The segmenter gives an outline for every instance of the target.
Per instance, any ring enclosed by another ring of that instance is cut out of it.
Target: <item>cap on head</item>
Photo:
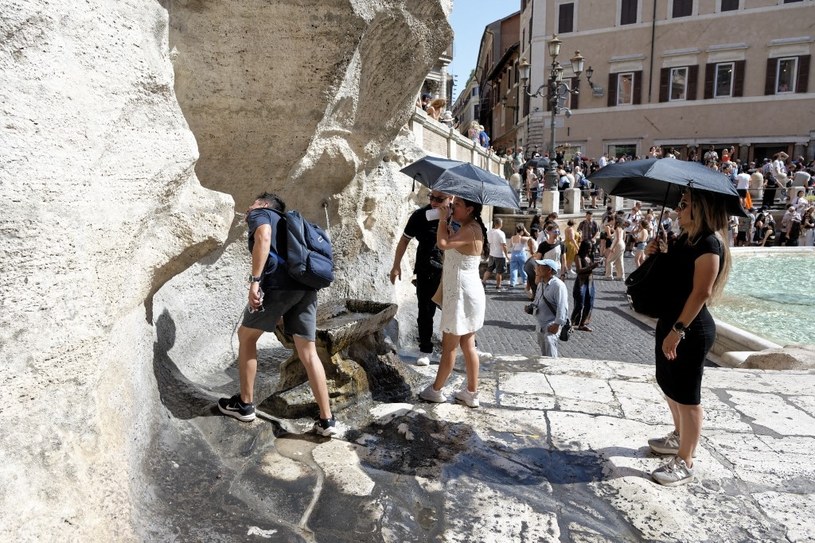
[[[543,266],[546,266],[552,269],[553,271],[558,272],[560,269],[560,264],[552,259],[542,259],[540,260],[535,260],[536,264]]]

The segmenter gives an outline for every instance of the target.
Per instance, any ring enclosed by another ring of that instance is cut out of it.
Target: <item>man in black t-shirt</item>
[[[397,246],[393,265],[389,275],[392,284],[401,277],[401,261],[411,240],[417,238],[418,244],[414,268],[416,292],[418,301],[418,313],[417,320],[419,340],[419,354],[416,365],[429,365],[433,350],[432,336],[433,332],[433,323],[436,307],[432,299],[441,281],[442,265],[442,255],[436,244],[437,229],[439,224],[438,215],[434,210],[439,207],[451,205],[451,197],[438,191],[431,191],[429,204],[413,212],[409,218],[403,234]]]

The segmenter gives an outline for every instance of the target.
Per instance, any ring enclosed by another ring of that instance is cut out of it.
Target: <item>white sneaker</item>
[[[456,392],[454,396],[456,400],[466,404],[469,407],[474,408],[478,408],[480,404],[478,397],[478,392],[471,392],[465,388],[463,388]]]
[[[416,364],[418,366],[428,366],[430,363],[430,356],[431,355],[422,353],[417,359]]]
[[[654,453],[676,455],[679,450],[679,435],[674,429],[664,437],[660,438],[652,438],[647,441],[650,448]]]
[[[443,403],[447,401],[447,397],[443,394],[441,390],[438,391],[433,388],[432,384],[426,387],[419,395],[419,398],[426,401],[436,403]]]
[[[661,485],[668,486],[676,486],[686,484],[692,481],[694,477],[694,469],[688,467],[683,459],[678,456],[674,456],[669,462],[652,472],[652,478]]]

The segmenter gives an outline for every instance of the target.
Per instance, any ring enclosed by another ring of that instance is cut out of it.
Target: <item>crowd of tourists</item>
[[[441,97],[433,98],[428,94],[422,94],[416,104],[416,107],[426,112],[429,117],[448,127],[459,131],[473,141],[475,145],[492,152],[491,140],[484,126],[474,120],[462,127],[459,119],[453,116],[452,111],[446,109],[447,103],[446,99]]]

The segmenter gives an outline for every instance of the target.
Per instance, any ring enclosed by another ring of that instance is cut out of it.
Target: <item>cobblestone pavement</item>
[[[633,317],[626,310],[625,287],[622,281],[610,281],[602,279],[602,269],[597,269],[595,273],[596,296],[591,324],[592,332],[574,331],[569,341],[559,343],[559,356],[563,357],[607,360],[653,364],[654,333],[652,328]],[[496,292],[493,280],[488,282],[485,327],[477,333],[479,350],[496,355],[520,355],[535,356],[540,354],[534,330],[535,318],[523,312],[523,305],[529,302],[523,288],[518,287],[507,289],[503,292]],[[567,279],[566,283],[569,294],[569,308],[573,309],[572,290],[574,279]],[[634,269],[633,258],[626,257],[625,268],[627,272]]]

